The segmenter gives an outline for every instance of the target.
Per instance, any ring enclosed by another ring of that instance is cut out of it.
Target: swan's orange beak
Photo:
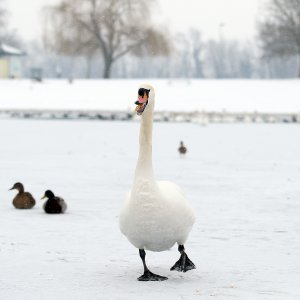
[[[136,106],[135,110],[137,113],[137,115],[142,115],[142,114],[144,111],[148,103],[148,100],[141,102],[139,99],[135,102]]]
[[[137,105],[135,109],[135,110],[137,113],[137,115],[142,115],[148,103],[148,95],[145,90],[146,89],[140,88],[138,92],[138,98],[136,102],[134,103]]]

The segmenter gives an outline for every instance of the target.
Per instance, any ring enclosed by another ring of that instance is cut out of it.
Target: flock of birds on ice
[[[127,238],[132,245],[138,249],[139,255],[142,261],[144,271],[142,275],[136,279],[140,281],[160,281],[167,280],[167,277],[155,274],[150,271],[146,263],[146,250],[158,252],[168,250],[177,243],[180,257],[170,269],[173,271],[186,272],[196,268],[195,264],[190,260],[186,253],[185,246],[189,234],[195,221],[195,212],[189,203],[180,187],[169,181],[155,181],[152,163],[152,136],[153,114],[155,98],[155,92],[153,87],[148,84],[142,84],[138,90],[138,98],[136,102],[136,112],[141,118],[139,142],[139,154],[132,187],[127,196],[121,209],[119,217],[119,226],[121,231]],[[61,214],[66,211],[67,205],[63,198],[57,196],[50,190],[46,190],[42,199],[47,199],[43,206],[45,213],[50,214]],[[13,201],[14,207],[18,209],[30,209],[34,207],[36,203],[35,198],[28,192],[26,192],[22,183],[16,182],[10,190],[17,190],[18,192]],[[188,151],[182,140],[178,149],[180,156],[184,156]]]

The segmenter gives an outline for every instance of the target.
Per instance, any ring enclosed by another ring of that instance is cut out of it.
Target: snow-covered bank
[[[0,110],[4,109],[73,110],[100,110],[131,111],[135,100],[137,88],[141,82],[148,81],[155,87],[157,96],[156,111],[193,112],[193,111],[238,112],[299,113],[300,109],[300,87],[299,80],[160,80],[156,79],[146,80],[137,79],[133,80],[75,80],[73,84],[69,84],[66,80],[46,80],[41,83],[35,83],[28,80],[0,80]]]
[[[154,127],[153,160],[157,179],[167,179],[178,183],[184,190],[197,212],[197,220],[186,246],[189,255],[197,266],[197,270],[182,274],[168,270],[179,257],[176,247],[167,252],[146,254],[149,266],[153,271],[170,278],[165,282],[137,282],[136,278],[142,273],[142,265],[138,253],[120,233],[118,227],[118,215],[121,204],[132,183],[138,148],[138,122],[112,122],[0,120],[0,134],[1,138],[0,157],[0,299],[134,299],[232,299],[300,299],[299,275],[300,271],[300,223],[299,219],[300,137],[299,127],[294,125],[213,125],[204,127],[193,124],[156,123]],[[64,197],[70,207],[66,215],[52,216],[43,213],[41,197],[47,187]],[[8,190],[15,181],[22,181],[38,202],[35,208],[29,211],[20,211],[13,208],[11,202],[15,193]],[[177,150],[180,139],[188,146],[188,156],[180,160]]]

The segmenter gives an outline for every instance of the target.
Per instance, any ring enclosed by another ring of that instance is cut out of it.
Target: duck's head
[[[50,190],[46,190],[44,196],[40,199],[46,199],[44,198],[53,199],[55,197],[54,193]]]
[[[138,92],[137,101],[134,103],[137,105],[136,108],[137,115],[143,115],[145,111],[153,111],[154,107],[154,97],[155,99],[154,89],[151,85],[147,84],[143,84],[139,87]]]
[[[12,188],[8,189],[10,190],[14,190],[15,189],[19,191],[20,193],[20,191],[24,191],[24,187],[22,183],[18,182],[14,184]]]

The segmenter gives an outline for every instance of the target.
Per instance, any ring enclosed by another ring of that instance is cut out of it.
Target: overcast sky
[[[159,5],[155,13],[155,19],[160,24],[169,26],[172,31],[177,31],[184,32],[192,26],[202,31],[204,39],[213,38],[218,38],[220,31],[220,24],[225,24],[222,27],[222,33],[226,38],[241,39],[250,39],[254,37],[256,30],[256,20],[262,10],[263,4],[266,0],[157,0]],[[6,0],[7,7],[10,12],[10,25],[17,30],[20,36],[26,40],[35,39],[41,32],[40,24],[41,22],[41,9],[44,5],[57,3],[59,0]]]

